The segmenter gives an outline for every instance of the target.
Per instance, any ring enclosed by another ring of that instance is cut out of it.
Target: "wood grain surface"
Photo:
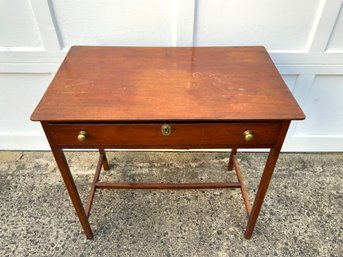
[[[166,47],[106,47],[76,46],[71,48],[69,52],[48,89],[31,117],[34,121],[162,121],[166,120],[181,121],[220,121],[251,120],[299,120],[305,117],[277,70],[264,47]]]

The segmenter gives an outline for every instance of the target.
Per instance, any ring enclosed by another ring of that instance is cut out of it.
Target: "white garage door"
[[[244,1],[232,0],[136,0],[132,1],[112,0],[73,0],[0,0],[0,149],[49,149],[40,125],[29,121],[29,117],[33,109],[44,92],[71,45],[159,46],[220,46],[243,45],[262,45],[266,46],[284,79],[306,113],[307,120],[293,123],[286,139],[283,151],[343,151],[343,13],[342,0],[248,0]]]

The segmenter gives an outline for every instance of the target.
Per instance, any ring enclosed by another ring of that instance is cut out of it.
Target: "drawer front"
[[[49,124],[47,131],[56,145],[63,146],[67,148],[95,148],[99,147],[116,148],[224,148],[237,147],[241,148],[258,147],[272,147],[276,142],[282,123],[276,122],[274,123],[205,123],[183,124],[178,123],[164,124],[153,124],[149,123],[145,124],[114,124],[110,123],[98,124],[67,124],[53,123]]]

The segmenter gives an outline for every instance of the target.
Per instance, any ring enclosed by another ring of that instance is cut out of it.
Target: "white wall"
[[[248,0],[244,1],[232,0],[138,0],[131,1],[113,0],[73,0],[0,0],[0,149],[48,149],[48,145],[40,125],[29,120],[30,115],[49,83],[71,45],[193,46],[265,45],[289,87],[299,102],[308,117],[305,121],[296,122],[290,127],[283,151],[343,151],[343,13],[342,0]]]

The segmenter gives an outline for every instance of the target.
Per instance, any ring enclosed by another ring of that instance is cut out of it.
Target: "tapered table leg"
[[[54,147],[52,147],[52,152],[53,154],[61,174],[73,204],[87,239],[91,239],[93,238],[93,234],[81,200],[76,187],[67,162],[64,154],[62,150]]]
[[[289,122],[284,122],[280,131],[279,136],[274,148],[271,149],[265,166],[257,192],[255,198],[246,229],[244,235],[246,239],[251,239],[253,231],[263,203],[270,181],[280,152],[281,148],[289,126]]]
[[[278,154],[279,156],[279,151],[277,152],[273,149],[272,149],[269,154],[267,161],[258,189],[254,202],[249,218],[247,226],[244,235],[246,239],[250,239],[251,237],[262,205],[269,185],[277,159]]]
[[[105,153],[104,149],[99,149],[99,153],[103,155],[103,161],[102,163],[104,170],[109,170],[110,168],[108,162],[107,156],[106,155],[106,151]]]
[[[237,152],[237,148],[235,148],[231,149],[231,150],[228,166],[228,170],[231,171],[233,170],[233,163],[234,165],[233,160],[234,154],[235,156]]]

